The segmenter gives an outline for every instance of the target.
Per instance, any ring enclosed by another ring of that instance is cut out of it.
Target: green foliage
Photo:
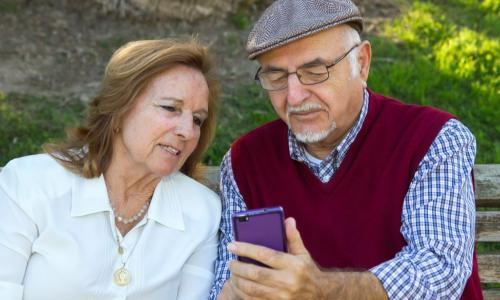
[[[500,252],[500,243],[494,242],[481,242],[476,244],[477,249],[476,250],[478,254],[485,254],[495,252]]]
[[[230,144],[238,137],[252,129],[267,122],[277,118],[268,98],[266,92],[261,89],[259,85],[250,85],[238,86],[226,92],[221,99],[220,119],[218,121],[215,140],[208,151],[205,162],[209,165],[215,165],[219,164],[223,156],[229,148]]]
[[[61,99],[52,99],[37,96],[17,94],[11,94],[5,95],[1,94],[0,99],[0,135],[0,166],[4,165],[11,159],[16,157],[40,152],[42,143],[64,136],[64,128],[70,126],[74,125],[84,112],[83,105],[75,101],[71,103],[67,103]]]
[[[473,131],[477,139],[478,149],[476,163],[500,163],[500,109],[500,85],[498,72],[500,60],[500,46],[498,38],[492,37],[496,23],[483,18],[485,6],[495,9],[495,1],[481,4],[477,1],[461,0],[452,1],[414,1],[407,11],[398,18],[386,24],[381,36],[371,38],[374,51],[374,58],[370,80],[370,87],[377,91],[397,97],[405,101],[438,107],[454,114]],[[495,14],[490,10],[487,15]],[[455,21],[458,15],[460,20]]]
[[[239,9],[236,13],[231,16],[231,20],[234,26],[239,29],[244,29],[248,28],[251,24],[250,18],[247,11],[243,10],[244,9]]]
[[[4,0],[0,1],[0,13],[15,13],[20,9],[19,4],[17,1],[11,0]]]
[[[481,1],[480,6],[481,9],[487,12],[491,12],[494,14],[498,14],[500,10],[500,0],[484,0],[486,1]],[[473,2],[476,4],[479,2],[477,1],[470,0],[468,1]]]
[[[485,0],[481,1],[475,0],[453,0],[448,2],[456,3],[457,4],[461,4],[470,8],[480,10],[486,13],[491,13],[495,14],[499,12],[500,6],[500,0]]]
[[[240,48],[241,43],[240,38],[238,34],[231,32],[226,33],[228,34],[224,34],[226,41],[225,40],[227,47],[228,47],[232,49],[236,49]]]
[[[451,74],[459,78],[469,79],[480,78],[487,83],[498,87],[499,81],[498,73],[500,64],[500,44],[498,40],[489,39],[485,36],[474,31],[465,28],[459,31],[457,35],[444,40],[436,46],[434,52],[438,68],[446,73]]]
[[[444,37],[450,34],[450,30],[454,30],[446,25],[446,21],[442,11],[438,6],[428,3],[415,2],[408,12],[400,18],[391,23],[387,23],[384,29],[386,35],[390,36],[396,39],[407,43],[411,46],[417,46],[425,48],[436,43]]]
[[[372,42],[373,58],[369,86],[374,90],[409,102],[435,106],[454,114],[471,129],[477,138],[478,148],[476,163],[500,163],[500,87],[498,70],[499,66],[500,0],[445,0],[421,1],[395,0],[402,6],[402,14],[386,23],[380,35],[367,37]],[[63,135],[63,128],[74,122],[83,113],[83,105],[76,101],[61,104],[61,100],[28,95],[10,94],[0,98],[0,166],[13,157],[40,151],[41,143]],[[205,162],[211,165],[219,164],[223,155],[238,136],[276,117],[265,92],[258,85],[244,85],[227,87],[222,97],[216,138],[209,150]],[[241,29],[250,27],[251,9],[242,9],[231,18],[234,25]],[[99,40],[98,45],[103,49],[113,49],[123,43],[122,37]],[[225,42],[229,48],[237,49],[242,46],[238,34],[228,33]],[[8,1],[0,5],[0,13],[4,11],[7,4],[16,2]]]

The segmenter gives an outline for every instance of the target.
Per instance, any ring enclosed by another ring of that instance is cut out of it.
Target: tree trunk
[[[116,13],[120,16],[151,17],[157,17],[176,18],[184,20],[191,21],[201,18],[211,16],[224,16],[231,12],[235,12],[241,2],[246,0],[94,0],[102,5],[105,12],[109,12]]]

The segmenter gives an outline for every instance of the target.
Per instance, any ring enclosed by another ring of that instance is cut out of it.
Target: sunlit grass
[[[500,46],[498,38],[491,34],[492,27],[499,22],[489,23],[484,17],[496,13],[493,11],[484,12],[486,8],[498,9],[498,0],[479,5],[476,1],[456,0],[454,1],[413,1],[402,15],[391,22],[386,23],[381,36],[373,37],[374,58],[370,86],[375,90],[383,92],[409,102],[435,106],[455,114],[461,121],[470,127],[477,139],[478,147],[476,163],[500,163],[500,77],[498,72],[500,61]],[[452,23],[452,16],[461,16],[460,23]],[[480,15],[483,21],[473,21]],[[377,60],[378,56],[386,59]]]

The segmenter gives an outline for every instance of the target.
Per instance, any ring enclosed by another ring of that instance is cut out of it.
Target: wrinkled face
[[[268,92],[273,106],[280,118],[285,121],[299,139],[307,144],[324,143],[334,144],[349,130],[361,110],[364,88],[368,70],[362,66],[353,72],[349,56],[345,58],[329,70],[329,80],[313,85],[305,85],[300,82],[296,74],[288,76],[288,85],[286,89]],[[284,70],[288,72],[295,72],[297,68],[316,64],[319,62],[328,65],[346,53],[356,43],[345,37],[345,27],[339,26],[293,42],[265,53],[257,58],[263,71],[274,70]],[[363,42],[352,55],[361,55],[370,49],[368,42]]]
[[[200,136],[201,125],[207,117],[209,92],[207,83],[202,73],[190,67],[179,65],[157,76],[135,100],[135,105],[124,117],[121,128],[114,143],[114,160],[132,167],[145,174],[152,174],[156,176],[165,176],[180,169],[186,160],[197,146]]]

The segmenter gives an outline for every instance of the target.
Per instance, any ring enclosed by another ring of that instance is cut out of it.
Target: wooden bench
[[[500,300],[500,164],[486,164],[474,166],[475,182],[476,204],[477,209],[476,218],[476,238],[479,244],[479,252],[477,256],[481,281],[483,288],[484,298],[490,300]],[[206,167],[205,172],[208,186],[214,190],[219,191],[219,171],[218,167]],[[481,250],[481,247],[488,249],[496,247],[496,250],[488,251]],[[497,243],[496,246],[491,247],[491,243]]]
[[[496,243],[496,250],[489,251],[480,251],[477,256],[481,281],[485,298],[489,300],[496,300],[500,299],[500,250],[498,245],[500,245],[500,164],[486,164],[474,166],[475,178],[476,206],[477,207],[476,222],[476,238],[479,244],[488,245],[486,244]],[[206,184],[215,191],[219,190],[219,167],[207,167],[204,171],[207,180]],[[485,247],[489,249],[494,247]]]
[[[477,256],[479,268],[479,272],[482,284],[495,284],[496,288],[483,288],[485,299],[497,300],[500,299],[500,246],[500,208],[500,164],[490,164],[488,165],[476,165],[474,168],[475,182],[476,204],[477,209],[476,218],[476,240],[481,244],[487,244],[496,243],[496,251],[483,253],[479,252]]]

